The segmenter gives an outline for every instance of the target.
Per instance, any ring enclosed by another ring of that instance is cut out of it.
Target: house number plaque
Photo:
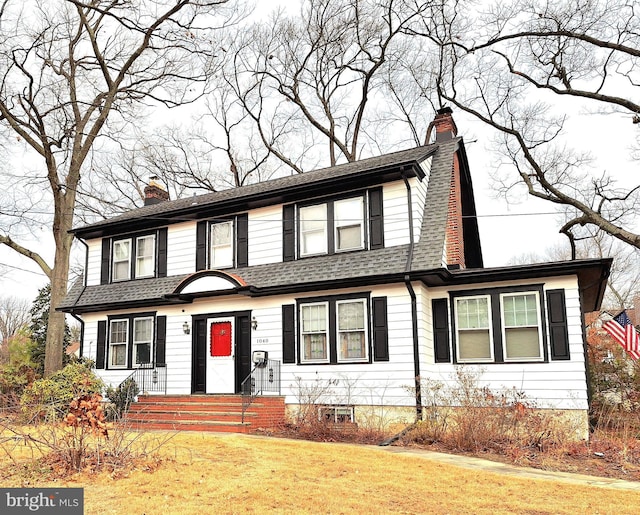
[[[257,338],[256,341],[257,344],[265,344],[269,343],[269,339],[267,338]]]

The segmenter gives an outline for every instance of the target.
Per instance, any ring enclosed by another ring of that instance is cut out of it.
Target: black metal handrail
[[[256,365],[248,376],[241,382],[242,408],[242,422],[244,422],[245,412],[257,396],[267,392],[281,394],[280,366],[280,361],[268,359],[263,363]]]
[[[143,364],[132,372],[121,384],[125,383],[126,381],[133,380],[138,387],[140,392],[158,392],[166,394],[167,380],[166,366],[149,363],[147,364]]]

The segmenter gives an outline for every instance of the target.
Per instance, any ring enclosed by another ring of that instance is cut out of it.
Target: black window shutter
[[[387,297],[373,297],[372,302],[373,328],[373,343],[374,361],[389,361],[388,335],[387,312]]]
[[[282,305],[282,333],[283,355],[283,363],[295,363],[295,305]]]
[[[166,316],[156,316],[156,337],[155,360],[155,366],[166,366]]]
[[[157,277],[167,277],[167,242],[168,228],[162,228],[158,230],[157,255]]]
[[[102,321],[98,321],[97,334],[96,364],[96,369],[105,369],[106,340],[107,322],[103,320]]]
[[[383,206],[382,189],[380,188],[369,190],[369,220],[370,242],[370,248],[375,249],[384,248],[384,234],[383,211]]]
[[[110,279],[109,275],[110,261],[110,238],[103,238],[102,243],[101,267],[100,284],[108,284]]]
[[[295,205],[287,205],[283,207],[283,261],[291,261],[295,260]]]
[[[559,289],[555,290],[549,290],[546,292],[551,350],[551,360],[569,360],[570,358],[565,297],[564,290]]]
[[[207,267],[207,235],[208,221],[198,221],[196,229],[196,271],[205,270]]]
[[[244,213],[237,216],[237,267],[248,267],[248,214]]]
[[[449,335],[449,316],[447,299],[432,299],[432,311],[433,331],[434,345],[435,363],[446,363],[451,361]]]

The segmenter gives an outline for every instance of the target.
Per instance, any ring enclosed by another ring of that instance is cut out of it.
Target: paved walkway
[[[469,456],[449,454],[415,448],[388,446],[386,447],[375,447],[396,454],[408,454],[422,457],[427,459],[465,468],[474,469],[528,479],[539,479],[557,481],[576,484],[640,491],[640,482],[563,472],[548,471],[539,469],[521,467]]]

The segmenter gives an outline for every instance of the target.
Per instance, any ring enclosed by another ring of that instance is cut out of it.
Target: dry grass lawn
[[[93,476],[84,472],[56,482],[35,480],[36,484],[24,485],[24,475],[16,474],[7,456],[0,456],[0,484],[5,487],[22,486],[48,486],[85,487],[85,514],[148,514],[289,513],[348,513],[525,514],[615,514],[636,513],[640,504],[640,492],[615,490],[590,486],[578,486],[547,480],[528,480],[450,466],[416,456],[393,454],[374,447],[230,435],[179,433],[160,450],[165,459],[155,471],[136,469],[116,479],[106,472]]]

